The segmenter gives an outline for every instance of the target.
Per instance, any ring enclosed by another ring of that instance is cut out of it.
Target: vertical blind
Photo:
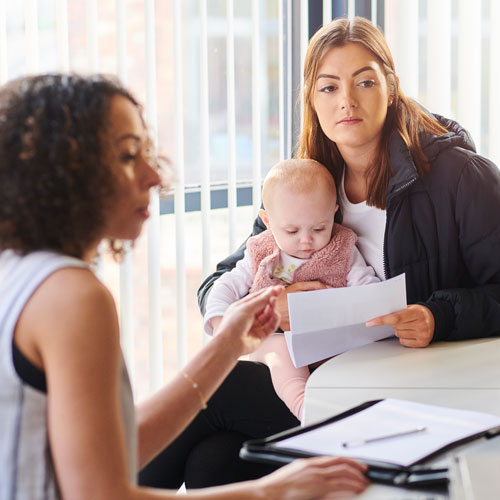
[[[185,219],[184,184],[184,125],[183,112],[182,43],[181,31],[182,27],[181,0],[174,0],[173,32],[174,52],[175,108],[175,163],[177,171],[177,181],[175,185],[175,216],[176,238],[176,291],[177,339],[178,343],[177,354],[177,367],[182,366],[187,358],[186,325],[186,316],[187,312],[186,301],[186,277],[185,246],[186,242],[184,228]],[[200,85],[204,84],[200,80]]]
[[[500,164],[500,97],[497,89],[500,76],[500,3],[495,0],[427,0],[301,1],[298,9],[292,0],[252,1],[227,0],[223,2],[170,0],[163,2],[152,0],[85,0],[83,11],[75,12],[76,3],[65,0],[26,0],[18,6],[0,2],[0,84],[16,76],[44,71],[100,71],[106,60],[102,51],[113,52],[114,71],[125,84],[135,78],[153,140],[160,146],[160,128],[176,171],[176,181],[172,189],[174,215],[161,225],[160,198],[155,192],[151,199],[151,218],[147,225],[146,258],[138,264],[137,250],[129,247],[119,269],[117,299],[119,303],[123,350],[133,379],[143,368],[136,355],[140,344],[135,317],[143,297],[137,297],[138,281],[147,275],[147,327],[148,335],[147,386],[142,395],[159,387],[173,370],[183,365],[192,353],[188,351],[189,336],[201,336],[201,329],[187,331],[190,318],[199,315],[192,296],[191,268],[186,261],[186,249],[200,247],[201,274],[196,282],[213,271],[213,265],[241,242],[237,235],[250,232],[250,221],[260,207],[260,186],[271,160],[291,156],[294,143],[293,119],[301,120],[300,106],[294,103],[302,77],[295,81],[294,74],[300,75],[314,14],[325,24],[338,15],[351,17],[361,14],[382,26],[393,54],[403,91],[433,111],[454,118],[471,132],[479,151]],[[227,213],[222,254],[213,251],[220,238],[212,199],[217,190],[225,193]],[[163,231],[175,242],[170,264],[174,270],[175,294],[166,296],[162,263],[165,253]],[[199,235],[188,234],[188,192],[199,193]],[[130,67],[137,36],[143,39],[143,74],[131,74]],[[42,27],[53,24],[53,67],[46,67],[46,32]],[[175,303],[175,331],[166,331],[164,310],[166,303]],[[224,169],[215,177],[213,148],[224,151]],[[278,138],[272,136],[268,108],[276,104]],[[243,135],[242,108],[248,101],[251,117],[248,131]],[[165,354],[165,342],[175,336],[175,362]],[[252,199],[238,202],[239,185],[251,187]],[[244,205],[248,205],[247,228],[238,228],[238,215]],[[80,29],[81,15],[85,15],[84,36],[70,44],[71,34]],[[247,173],[240,174],[243,153],[252,160]],[[249,95],[241,95],[241,78],[248,80]],[[277,141],[275,157],[266,151]],[[164,79],[172,95],[165,99]],[[200,152],[193,162],[193,151]],[[245,136],[250,142],[246,152]]]

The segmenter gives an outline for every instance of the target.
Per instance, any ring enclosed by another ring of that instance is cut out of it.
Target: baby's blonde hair
[[[287,189],[296,194],[311,193],[327,193],[336,199],[336,186],[333,177],[326,167],[317,161],[310,159],[288,159],[280,162],[273,166],[265,178],[262,191],[262,197],[264,209],[268,209],[276,189],[278,187]]]

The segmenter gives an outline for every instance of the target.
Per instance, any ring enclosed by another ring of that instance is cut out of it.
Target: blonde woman
[[[429,113],[404,95],[400,87],[392,56],[382,33],[365,18],[334,20],[319,30],[311,39],[304,64],[304,125],[299,141],[297,156],[316,160],[326,166],[334,177],[339,190],[338,221],[358,235],[358,248],[367,263],[382,280],[405,272],[408,307],[396,313],[372,320],[369,325],[391,324],[403,347],[424,347],[433,341],[500,335],[500,172],[492,162],[476,153],[469,134],[455,122]],[[252,366],[241,361],[221,388],[221,396],[212,402],[211,413],[222,416],[205,426],[201,420],[180,435],[176,448],[167,449],[154,465],[155,478],[166,478],[162,464],[176,459],[186,466],[186,473],[197,486],[227,481],[226,477],[207,472],[215,449],[219,464],[234,463],[239,444],[250,437],[260,437],[266,430],[276,432],[297,425],[298,421],[284,405],[279,405],[266,368],[255,362]],[[206,279],[198,292],[202,312],[213,283],[222,274],[232,269],[243,256],[243,245],[238,252],[219,263],[216,273]],[[324,287],[319,281],[290,284],[277,299],[283,331],[288,329],[287,293]],[[256,473],[246,463],[239,462],[242,479]],[[253,230],[254,236],[267,228],[258,218]]]

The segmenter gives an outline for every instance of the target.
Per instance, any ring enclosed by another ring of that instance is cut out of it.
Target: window
[[[120,308],[124,346],[138,399],[173,374],[177,367],[201,347],[203,340],[201,320],[195,294],[206,273],[248,236],[259,203],[260,179],[279,158],[291,154],[300,123],[299,93],[301,68],[308,36],[334,16],[357,14],[370,18],[383,28],[394,56],[403,90],[432,110],[456,119],[471,131],[480,151],[500,164],[500,126],[495,119],[500,111],[498,92],[500,48],[500,3],[496,1],[434,0],[342,0],[299,2],[288,0],[89,0],[76,2],[65,0],[28,0],[24,2],[0,2],[0,82],[28,73],[55,71],[100,72],[117,74],[145,105],[148,120],[162,151],[175,161],[181,183],[168,197],[159,201],[154,216],[126,262],[119,267],[104,257],[101,268],[103,279],[111,287]],[[228,70],[234,68],[234,87],[228,86]],[[228,49],[234,53],[234,67],[227,59]],[[234,165],[230,153],[234,144]]]

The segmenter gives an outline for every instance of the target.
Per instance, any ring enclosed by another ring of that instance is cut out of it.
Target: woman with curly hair
[[[234,366],[239,356],[253,350],[276,328],[279,318],[274,306],[281,287],[272,287],[246,297],[229,309],[222,322],[220,335],[206,346],[166,387],[134,410],[132,395],[120,348],[118,320],[112,296],[89,267],[103,238],[109,240],[115,253],[120,253],[119,240],[136,240],[148,216],[149,192],[160,184],[159,170],[137,101],[116,82],[102,77],[47,75],[16,80],[0,89],[0,435],[0,500],[31,499],[111,500],[175,498],[176,491],[161,491],[136,487],[136,472],[170,442],[190,423]],[[332,491],[354,493],[365,488],[364,466],[352,460],[325,457],[295,463],[267,477],[254,482],[193,492],[191,498],[232,499],[283,498],[331,498]]]

